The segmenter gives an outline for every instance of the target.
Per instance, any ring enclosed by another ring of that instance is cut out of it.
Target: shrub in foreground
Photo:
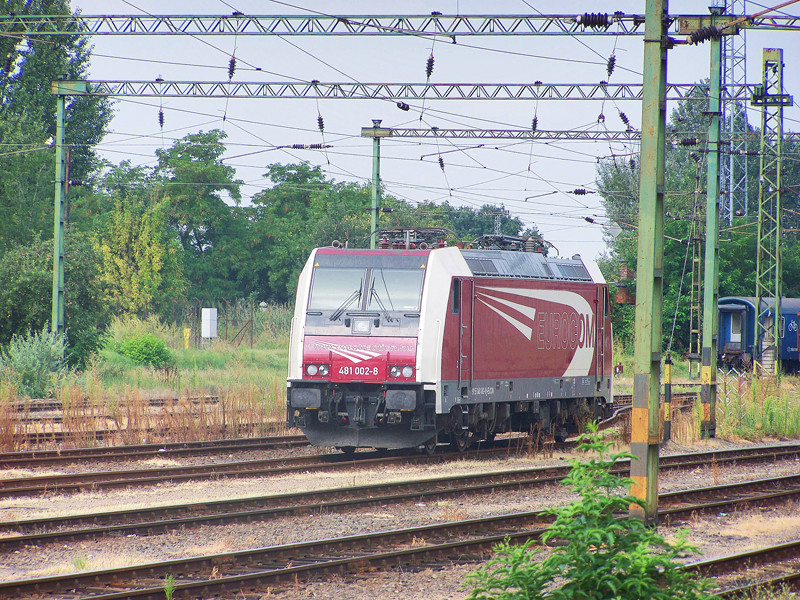
[[[672,544],[637,518],[618,516],[627,514],[631,504],[645,505],[640,499],[619,493],[632,481],[612,474],[612,467],[622,458],[633,458],[630,453],[607,454],[611,445],[601,438],[594,426],[584,437],[578,449],[598,455],[585,462],[571,460],[572,471],[562,483],[580,495],[580,499],[565,507],[552,510],[555,520],[541,538],[542,543],[558,542],[545,558],[532,540],[519,547],[506,542],[496,546],[496,556],[485,567],[470,575],[468,580],[474,587],[469,600],[583,600],[674,600],[704,600],[712,596],[706,594],[707,582],[681,569],[676,558],[696,551],[681,540]]]
[[[151,334],[140,334],[126,339],[119,343],[117,347],[117,351],[140,365],[155,367],[162,367],[166,365],[170,365],[174,363],[174,359],[170,351],[167,349],[164,341]]]
[[[51,332],[46,325],[41,331],[31,331],[24,335],[14,335],[6,349],[0,349],[0,377],[7,380],[19,393],[34,398],[48,397],[60,381],[69,371],[66,358],[67,344],[66,336],[57,332]]]

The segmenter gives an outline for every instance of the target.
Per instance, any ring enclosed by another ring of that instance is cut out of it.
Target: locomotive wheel
[[[460,431],[451,433],[451,447],[458,452],[465,452],[470,446],[472,442],[472,438],[468,431],[462,430]]]
[[[430,456],[434,455],[436,451],[437,443],[437,436],[436,436],[427,441],[423,445],[423,449],[425,453]]]

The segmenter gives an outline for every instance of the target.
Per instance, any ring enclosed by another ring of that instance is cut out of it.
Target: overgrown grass
[[[99,443],[124,444],[169,441],[182,441],[275,434],[285,432],[285,381],[288,358],[288,341],[291,313],[287,306],[279,306],[267,311],[253,311],[253,347],[249,347],[249,334],[241,344],[215,339],[204,348],[184,348],[183,326],[165,324],[153,318],[145,320],[132,318],[116,319],[108,330],[103,348],[85,371],[65,378],[53,393],[63,406],[63,425],[51,420],[24,426],[25,412],[14,407],[21,399],[12,383],[0,381],[0,448],[4,450],[21,449],[24,442],[23,430],[36,431],[42,443],[52,439],[54,433],[62,429],[68,432],[66,446],[89,446]],[[141,365],[117,351],[123,341],[139,336],[153,336],[165,342],[174,358],[174,363],[164,368]],[[111,430],[115,434],[101,442],[95,433],[101,430]],[[150,406],[150,398],[170,398],[162,407]]]

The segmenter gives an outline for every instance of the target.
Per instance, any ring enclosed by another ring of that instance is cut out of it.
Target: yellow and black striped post
[[[672,409],[671,405],[672,393],[671,370],[672,364],[670,353],[667,353],[664,363],[664,409],[663,432],[663,442],[665,443],[671,440],[671,425]]]

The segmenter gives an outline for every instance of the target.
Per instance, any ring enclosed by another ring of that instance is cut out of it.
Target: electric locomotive
[[[437,443],[449,442],[462,451],[475,441],[492,439],[496,434],[511,431],[541,432],[562,440],[587,420],[607,414],[612,402],[612,351],[608,287],[595,263],[577,255],[568,259],[547,257],[534,240],[507,236],[484,236],[468,247],[446,246],[444,229],[382,230],[379,249],[353,249],[337,246],[314,249],[300,275],[291,333],[287,390],[287,424],[299,427],[313,445],[334,446],[349,452],[359,447],[388,448],[422,447],[432,453]]]

